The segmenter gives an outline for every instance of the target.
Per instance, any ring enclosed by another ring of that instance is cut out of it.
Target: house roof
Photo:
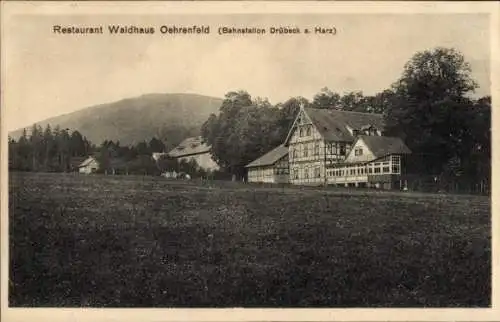
[[[351,142],[355,140],[355,136],[352,135],[348,129],[348,127],[355,130],[365,128],[372,126],[381,131],[384,126],[384,122],[382,114],[356,112],[331,109],[304,108],[303,110],[313,123],[325,140],[332,141],[340,141]],[[290,136],[286,139],[288,140]]]
[[[288,154],[288,148],[283,145],[281,145],[277,147],[268,152],[259,158],[255,160],[246,166],[248,168],[252,167],[256,167],[272,165],[282,158]]]
[[[366,136],[364,135],[357,138],[362,140],[374,155],[377,159],[391,154],[410,154],[411,150],[406,146],[402,139],[396,137],[376,136]]]
[[[81,164],[89,157],[72,157],[70,160],[70,164],[71,168],[77,168],[81,167]]]
[[[91,156],[90,156],[86,158],[84,158],[84,159],[78,167],[84,167],[89,165],[92,161],[96,160],[95,157]]]
[[[202,136],[193,137],[187,138],[183,141],[176,147],[167,154],[172,157],[180,157],[190,155],[206,153],[210,151],[210,146],[203,142]]]

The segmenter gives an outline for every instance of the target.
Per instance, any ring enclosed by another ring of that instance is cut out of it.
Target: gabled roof
[[[251,164],[246,165],[247,168],[265,166],[272,165],[288,154],[288,148],[283,145],[281,145],[277,147],[268,152],[259,158],[250,163]]]
[[[74,168],[78,168],[82,166],[80,165],[88,158],[86,157],[71,157],[70,162],[70,167],[74,169]]]
[[[204,143],[201,136],[193,137],[188,138],[183,141],[176,147],[167,154],[172,157],[179,157],[191,155],[198,154],[206,153],[210,151],[210,146]]]
[[[93,161],[97,161],[95,157],[94,156],[90,156],[86,158],[85,158],[78,167],[83,167],[87,166]]]
[[[355,137],[351,134],[347,128],[348,126],[352,129],[361,129],[365,127],[372,126],[381,131],[384,129],[384,122],[382,114],[356,112],[335,110],[336,109],[326,109],[304,108],[304,110],[315,126],[317,130],[321,133],[325,140],[334,141],[346,141],[350,142],[355,140]]]
[[[406,146],[402,139],[396,137],[376,136],[359,136],[358,140],[362,140],[374,155],[377,159],[391,154],[410,154],[411,150]]]

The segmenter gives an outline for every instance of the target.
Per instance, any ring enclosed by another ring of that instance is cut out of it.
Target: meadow
[[[276,187],[234,183],[171,181],[158,177],[113,176],[65,174],[9,173],[9,250],[10,256],[9,305],[25,307],[395,307],[489,307],[491,302],[491,197],[482,196],[447,195],[320,188]]]

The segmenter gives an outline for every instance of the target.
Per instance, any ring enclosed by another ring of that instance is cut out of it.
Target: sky
[[[405,63],[417,52],[438,47],[452,47],[460,51],[471,65],[473,78],[480,84],[475,96],[489,95],[490,91],[490,36],[488,15],[478,14],[321,14],[161,15],[126,15],[99,16],[90,15],[71,15],[18,16],[5,22],[3,45],[4,72],[3,97],[5,123],[8,131],[32,124],[50,117],[68,113],[86,107],[150,93],[194,93],[219,97],[232,90],[246,90],[254,97],[268,98],[271,103],[282,102],[293,96],[302,96],[311,99],[323,86],[341,94],[350,91],[361,91],[367,95],[374,94],[387,88],[400,77]],[[221,26],[240,27],[260,27],[285,26],[307,28],[336,26],[337,35],[218,35],[216,29]],[[155,35],[61,35],[52,33],[52,27],[57,24],[67,26],[106,26],[115,24],[155,27]],[[195,25],[208,25],[212,30],[210,35],[164,35],[159,32],[160,25],[190,26]]]

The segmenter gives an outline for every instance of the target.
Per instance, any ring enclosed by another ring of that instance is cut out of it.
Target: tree
[[[364,99],[362,92],[358,91],[354,92],[351,92],[347,93],[341,97],[339,103],[338,102],[339,107],[338,108],[342,110],[349,111],[354,111],[358,109],[359,110]],[[360,110],[360,112],[365,112],[364,110]]]
[[[165,146],[162,141],[154,137],[150,140],[149,145],[149,151],[152,152],[164,152],[165,150]]]
[[[43,136],[42,129],[38,124],[34,124],[31,129],[31,135],[29,139],[32,148],[31,151],[31,170],[38,171],[40,167],[43,151],[42,138]]]
[[[357,107],[352,111],[372,113],[384,114],[389,107],[394,95],[394,91],[387,89],[373,96],[364,96],[361,100],[358,107]]]
[[[305,98],[301,97],[295,97],[289,99],[282,104],[278,104],[279,110],[279,115],[280,113],[279,119],[276,125],[276,128],[279,129],[279,134],[280,140],[282,143],[285,139],[299,111],[301,106],[306,107],[310,106],[310,103]]]
[[[437,48],[416,53],[405,66],[402,76],[393,86],[394,95],[390,99],[389,106],[385,114],[387,134],[404,138],[407,144],[414,154],[423,155],[420,171],[435,174],[441,173],[450,159],[456,155],[456,149],[463,139],[464,131],[467,126],[467,115],[470,102],[465,95],[477,87],[470,74],[470,67],[461,53],[453,49]]]
[[[141,141],[143,142],[139,142],[136,146],[136,150],[139,156],[140,155],[150,155],[151,153],[151,151],[148,145],[145,141]]]
[[[69,145],[71,157],[72,156],[87,156],[89,152],[89,148],[88,144],[80,132],[76,131],[75,131],[71,133]]]
[[[283,142],[289,127],[301,104],[308,103],[304,98],[296,98],[274,107],[266,99],[258,98],[253,100],[247,92],[241,91],[228,93],[221,106],[219,115],[211,115],[202,127],[202,135],[204,139],[212,148],[212,155],[219,165],[233,175],[233,179],[245,177],[245,165],[262,155]]]
[[[42,157],[41,161],[43,164],[43,169],[46,171],[51,171],[53,167],[53,162],[54,156],[52,153],[54,149],[53,150],[54,140],[52,130],[50,124],[47,124],[42,136],[41,147],[42,151],[41,152]]]
[[[202,125],[202,135],[204,139],[211,147],[213,156],[216,162],[222,167],[226,169],[235,176],[242,176],[244,171],[242,161],[240,155],[240,138],[238,135],[237,123],[236,121],[241,110],[245,107],[252,106],[251,95],[244,91],[233,91],[226,94],[221,106],[219,116],[211,115],[207,121]]]
[[[331,90],[326,87],[325,87],[320,90],[320,92],[315,95],[311,104],[311,107],[315,108],[326,109],[339,109],[339,106],[341,102],[341,98],[339,94],[337,93],[332,92]]]

